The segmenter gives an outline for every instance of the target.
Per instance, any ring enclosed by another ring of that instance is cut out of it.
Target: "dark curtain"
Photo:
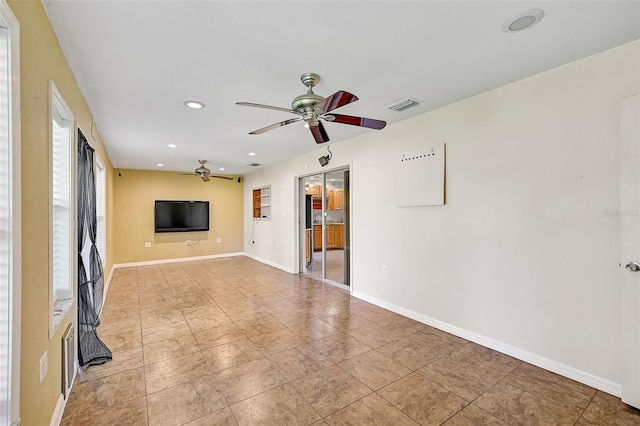
[[[97,328],[99,324],[99,314],[102,306],[104,291],[104,281],[102,263],[95,243],[97,234],[96,199],[93,155],[95,151],[88,143],[82,132],[78,130],[78,248],[78,338],[79,346],[78,357],[80,366],[102,364],[112,359],[111,351],[107,347],[97,336]]]

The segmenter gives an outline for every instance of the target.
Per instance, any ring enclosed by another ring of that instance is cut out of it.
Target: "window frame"
[[[96,245],[104,268],[107,262],[107,246],[106,201],[107,196],[106,191],[106,167],[98,154],[94,152],[95,170],[96,202],[96,214],[97,226]],[[102,205],[102,212],[98,209]],[[102,221],[99,220],[102,216]]]
[[[21,199],[21,126],[20,83],[20,25],[5,0],[0,0],[0,25],[7,30],[8,41],[7,45],[8,85],[9,138],[7,142],[8,154],[7,162],[1,166],[8,166],[9,174],[9,233],[9,287],[8,292],[9,314],[7,318],[8,322],[8,359],[7,372],[8,382],[6,407],[8,422],[13,425],[18,424],[20,420],[20,393],[21,299],[22,266]]]
[[[77,206],[76,190],[77,170],[76,160],[77,156],[77,140],[76,136],[77,130],[73,113],[52,80],[49,80],[49,111],[48,115],[49,131],[49,163],[50,167],[49,180],[49,267],[49,338],[52,338],[67,312],[75,305],[77,284],[76,261],[77,243],[76,239],[77,231],[75,221]],[[54,163],[53,159],[54,153],[54,137],[53,120],[58,115],[68,127],[69,132],[68,139],[69,143],[68,162],[69,166],[68,199],[69,206],[68,210],[69,240],[68,245],[69,255],[68,276],[69,287],[60,292],[60,297],[56,294],[54,270],[54,203],[53,199],[54,183]]]

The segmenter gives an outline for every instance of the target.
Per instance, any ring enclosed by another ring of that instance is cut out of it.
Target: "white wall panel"
[[[360,295],[439,322],[468,336],[482,336],[516,354],[531,354],[530,361],[546,359],[545,367],[615,393],[621,379],[620,291],[618,282],[619,218],[609,213],[618,209],[618,176],[619,100],[640,91],[640,42],[634,42],[413,118],[332,146],[333,158],[326,168],[351,165],[353,288]],[[272,184],[273,220],[255,225],[255,245],[245,244],[245,252],[293,271],[297,269],[295,177],[321,170],[316,158],[323,153],[323,149],[268,167],[246,176],[245,235],[251,238],[250,187]],[[446,141],[446,206],[401,208],[395,205],[393,159],[405,152],[422,149],[430,141]],[[389,275],[383,275],[382,264],[388,267]]]

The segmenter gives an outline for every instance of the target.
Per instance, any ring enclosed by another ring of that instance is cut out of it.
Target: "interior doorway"
[[[622,366],[623,370],[621,396],[622,401],[636,408],[640,408],[640,214],[640,167],[640,94],[625,99],[621,102],[620,115],[620,150],[621,154],[620,183],[621,257],[620,261],[621,269],[622,325]]]
[[[301,232],[300,257],[300,270],[302,274],[344,288],[348,289],[350,284],[350,237],[349,214],[349,168],[341,168],[299,178],[300,199],[305,201],[300,203]]]

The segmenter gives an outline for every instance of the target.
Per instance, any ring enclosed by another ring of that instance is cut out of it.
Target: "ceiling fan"
[[[200,166],[194,170],[194,173],[181,173],[181,175],[188,176],[197,176],[201,178],[205,182],[209,182],[211,178],[216,178],[228,180],[233,180],[233,178],[225,176],[211,174],[210,169],[206,168],[205,165],[207,162],[207,160],[198,160]]]
[[[317,144],[325,143],[330,140],[320,119],[330,122],[334,122],[380,130],[386,126],[386,122],[374,119],[331,113],[330,112],[347,104],[357,101],[358,97],[350,93],[341,90],[325,98],[314,93],[312,88],[320,81],[320,75],[313,73],[305,73],[300,78],[302,82],[308,89],[307,93],[296,97],[291,104],[291,109],[259,104],[246,102],[237,102],[238,105],[262,108],[292,113],[298,116],[251,132],[249,134],[260,134],[299,121],[305,121],[305,126],[309,128]]]

